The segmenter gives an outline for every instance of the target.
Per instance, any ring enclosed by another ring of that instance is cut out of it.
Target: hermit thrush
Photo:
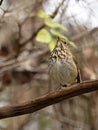
[[[62,86],[68,86],[74,84],[78,82],[80,82],[80,75],[76,60],[75,59],[67,45],[67,41],[66,40],[62,38],[58,38],[57,41],[57,43],[54,49],[51,53],[51,55],[49,59],[49,70],[50,78],[54,80],[57,83]]]

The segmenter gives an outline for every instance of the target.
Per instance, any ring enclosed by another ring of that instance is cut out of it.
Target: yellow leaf
[[[50,29],[50,32],[54,35],[58,37],[66,39],[66,37],[57,31],[53,29]]]
[[[45,18],[49,16],[44,12],[46,11],[43,10],[39,10],[37,14],[37,16],[41,18]]]
[[[64,26],[59,23],[55,21],[51,18],[45,18],[45,19],[44,23],[48,26],[52,28],[59,28],[65,31],[66,30]]]
[[[37,41],[45,43],[49,43],[50,42],[52,38],[49,32],[45,29],[41,29],[38,33],[36,37],[36,39]]]
[[[48,45],[51,52],[53,50],[56,44],[56,42],[57,40],[53,38],[52,39]]]
[[[77,48],[76,44],[74,42],[70,41],[69,40],[69,44],[75,48]]]

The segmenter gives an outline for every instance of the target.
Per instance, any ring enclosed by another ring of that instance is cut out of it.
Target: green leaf
[[[55,21],[51,18],[45,18],[45,19],[44,23],[48,26],[52,28],[59,28],[65,31],[66,30],[64,26],[59,23]]]
[[[41,18],[45,18],[49,16],[44,12],[46,11],[43,10],[39,10],[37,14],[37,16]]]
[[[66,39],[66,37],[57,31],[53,29],[51,29],[50,32],[54,35],[58,37]]]
[[[74,42],[70,41],[69,40],[69,44],[75,48],[77,48],[76,44]]]
[[[48,46],[51,52],[53,50],[56,44],[56,42],[57,40],[53,38],[52,39],[48,45]]]
[[[40,42],[49,43],[50,42],[52,38],[49,32],[45,29],[42,29],[37,33],[36,40]]]

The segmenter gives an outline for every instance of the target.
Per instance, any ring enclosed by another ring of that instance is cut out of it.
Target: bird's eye
[[[65,39],[61,39],[61,41],[63,44],[67,44],[66,40]]]
[[[65,40],[64,43],[65,44],[67,44]]]
[[[61,43],[66,44],[67,44],[66,40],[63,38],[58,37],[57,40],[58,41]]]

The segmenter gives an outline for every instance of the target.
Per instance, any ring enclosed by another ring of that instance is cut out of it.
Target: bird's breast
[[[75,78],[76,80],[77,74],[77,68],[75,64],[74,65],[74,61],[73,63],[68,62],[64,59],[60,60],[57,59],[51,66],[50,69],[49,73],[50,73],[51,78],[53,78],[53,80],[62,85],[72,84],[73,81],[74,83]]]

